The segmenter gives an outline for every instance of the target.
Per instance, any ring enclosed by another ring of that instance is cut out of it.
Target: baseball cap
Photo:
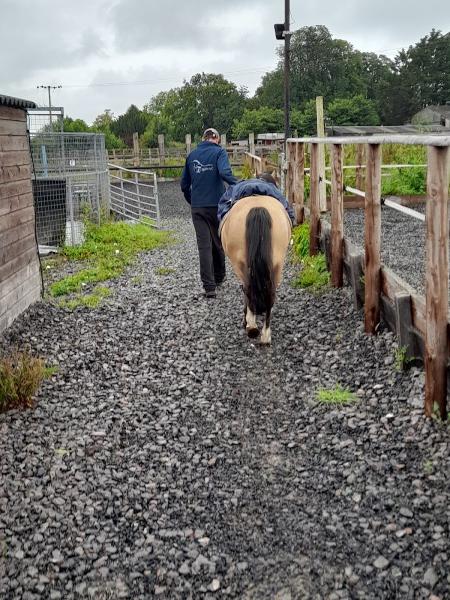
[[[220,138],[220,134],[219,133],[216,129],[212,128],[207,128],[204,132],[202,137],[205,139],[208,137],[213,137]]]

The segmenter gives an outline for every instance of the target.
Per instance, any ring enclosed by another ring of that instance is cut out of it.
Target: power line
[[[49,85],[39,85],[38,84],[37,89],[47,89],[48,93],[48,97],[49,111],[50,124],[52,124],[52,111],[51,94],[51,90],[62,88],[62,85],[53,86]]]

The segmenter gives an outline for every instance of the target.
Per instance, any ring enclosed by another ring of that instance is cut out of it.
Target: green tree
[[[394,115],[403,122],[411,119],[414,113],[428,105],[437,104],[443,104],[450,99],[450,33],[444,34],[433,29],[428,35],[424,37],[415,45],[401,51],[396,58],[397,77],[393,79],[391,89],[391,99]],[[399,91],[402,102],[396,101],[395,96]]]
[[[351,98],[338,98],[332,101],[326,108],[325,114],[331,125],[380,125],[380,119],[376,109],[376,105],[374,101],[366,98],[361,95],[358,95]]]
[[[69,117],[65,117],[63,121],[63,130],[66,132],[89,132],[90,128],[84,120],[80,119],[73,119]]]
[[[152,114],[160,118],[160,123],[169,128],[173,139],[182,142],[187,132],[199,137],[205,128],[212,126],[222,133],[230,133],[234,121],[241,116],[245,107],[247,91],[245,88],[239,88],[233,83],[227,80],[221,75],[203,73],[194,75],[189,81],[185,81],[183,86],[157,95],[145,107],[147,114]]]
[[[140,135],[144,133],[147,125],[147,115],[142,111],[138,109],[135,105],[131,105],[126,112],[126,113],[113,120],[110,125],[111,132],[122,139],[127,146],[131,147],[133,142],[133,133],[137,132]]]
[[[258,109],[245,109],[242,117],[234,122],[232,133],[234,138],[245,138],[252,132],[256,134],[268,132],[274,132],[283,131],[284,125],[284,110],[266,107],[262,107]]]

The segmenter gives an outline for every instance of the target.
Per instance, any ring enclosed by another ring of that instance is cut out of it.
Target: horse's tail
[[[270,310],[274,304],[275,292],[275,284],[273,272],[272,253],[272,219],[267,209],[262,207],[251,208],[246,219],[247,275],[245,288],[249,308],[255,314],[263,314]]]

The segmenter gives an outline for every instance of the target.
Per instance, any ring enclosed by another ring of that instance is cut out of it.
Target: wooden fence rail
[[[364,273],[364,311],[365,329],[368,334],[376,334],[382,309],[387,322],[397,331],[401,344],[408,345],[409,356],[414,355],[418,348],[423,350],[425,362],[425,415],[431,416],[436,405],[443,420],[447,418],[447,374],[450,343],[448,309],[448,245],[449,241],[448,204],[450,136],[387,135],[369,137],[294,138],[287,140],[287,162],[286,193],[296,215],[297,223],[302,223],[304,212],[304,160],[305,144],[310,145],[311,153],[309,210],[311,230],[310,239],[310,255],[316,254],[319,249],[319,237],[331,236],[330,244],[325,244],[330,250],[331,280],[333,286],[340,287],[343,283],[342,274],[346,265],[357,303],[361,298],[361,276],[354,273]],[[427,174],[425,299],[381,263],[381,161],[382,145],[389,143],[428,146]],[[358,151],[358,161],[365,164],[358,165],[360,173],[365,172],[365,212],[365,248],[363,256],[358,255],[354,246],[343,237],[343,197],[344,185],[343,146],[347,144],[357,144],[364,149]],[[320,221],[319,192],[319,145],[331,145],[331,226]]]

